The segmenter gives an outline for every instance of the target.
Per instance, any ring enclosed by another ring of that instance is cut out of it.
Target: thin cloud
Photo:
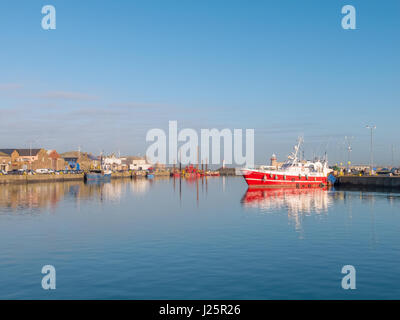
[[[90,101],[96,100],[99,98],[97,97],[92,95],[76,92],[56,91],[52,91],[43,94],[38,97],[45,99],[64,100],[71,100]]]
[[[22,88],[22,86],[21,84],[13,83],[0,83],[0,91],[10,91]]]
[[[144,109],[142,108],[151,109],[159,109],[157,110],[164,109],[168,109],[173,107],[171,106],[160,103],[155,103],[135,102],[123,102],[121,103],[112,103],[108,105],[111,108],[130,109]]]
[[[200,108],[196,108],[181,106],[174,104],[163,103],[157,102],[115,102],[108,104],[108,108],[123,109],[144,109],[155,110],[169,114],[172,112],[185,112],[185,114],[192,113],[199,114]],[[211,108],[201,107],[202,112],[207,109],[215,111],[217,108]]]
[[[90,108],[81,108],[77,110],[73,111],[70,112],[63,116],[69,116],[73,118],[80,117],[94,117],[100,119],[107,119],[110,117],[119,117],[124,115],[125,113],[120,112],[116,112],[112,110],[101,108],[92,107]]]

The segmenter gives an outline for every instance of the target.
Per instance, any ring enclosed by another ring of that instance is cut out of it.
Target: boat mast
[[[291,166],[295,165],[297,162],[298,157],[297,156],[300,149],[301,145],[303,141],[303,138],[299,136],[297,145],[295,145],[294,149],[296,150],[290,154],[288,158],[289,158],[289,162],[291,159]]]

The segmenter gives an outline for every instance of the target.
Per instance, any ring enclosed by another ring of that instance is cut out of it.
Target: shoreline
[[[84,173],[80,174],[65,174],[59,175],[49,174],[23,175],[4,175],[0,176],[0,185],[9,184],[23,184],[45,182],[54,182],[77,181],[84,181]],[[137,176],[133,173],[127,172],[121,172],[117,173],[113,173],[111,179],[131,178],[141,177],[143,176]]]
[[[84,173],[80,174],[62,174],[58,175],[52,174],[46,174],[24,175],[0,175],[0,185],[19,184],[24,184],[46,182],[50,183],[53,182],[78,181],[84,181]],[[142,174],[137,174],[134,172],[116,172],[112,174],[111,179],[122,179],[126,178],[131,179],[146,179],[146,176]],[[153,172],[155,178],[172,178],[169,173],[163,172]],[[238,175],[223,174],[219,177],[228,176],[236,176]]]

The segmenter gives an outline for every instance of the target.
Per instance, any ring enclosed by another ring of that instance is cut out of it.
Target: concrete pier
[[[111,175],[111,179],[126,178],[132,178],[132,175],[134,175],[130,172],[113,172]]]
[[[400,188],[400,176],[338,176],[335,185],[342,186],[358,187],[357,186],[363,187],[396,188]]]
[[[219,171],[220,175],[223,176],[236,176],[236,169],[234,168],[221,168],[216,171]]]
[[[4,175],[0,176],[0,184],[21,184],[25,183],[46,182],[53,182],[76,181],[85,179],[83,174],[66,174],[58,175],[44,174],[42,175],[38,174],[36,175]]]

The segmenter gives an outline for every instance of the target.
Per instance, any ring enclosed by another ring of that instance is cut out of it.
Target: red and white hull
[[[328,174],[333,170],[328,168],[327,158],[322,160],[306,161],[305,160],[299,161],[297,156],[302,142],[302,138],[299,138],[297,145],[294,147],[294,151],[288,157],[287,161],[282,166],[273,165],[271,160],[271,166],[262,166],[258,169],[245,168],[241,170],[244,178],[249,187],[256,187],[285,188],[283,187],[300,188],[326,187]],[[274,154],[272,159],[276,160]]]
[[[288,172],[276,170],[277,171],[267,171],[259,170],[243,169],[242,172],[244,178],[249,187],[258,187],[280,188],[285,187],[296,188],[300,188],[323,187],[327,185],[327,176],[320,173],[310,174],[295,174]]]

